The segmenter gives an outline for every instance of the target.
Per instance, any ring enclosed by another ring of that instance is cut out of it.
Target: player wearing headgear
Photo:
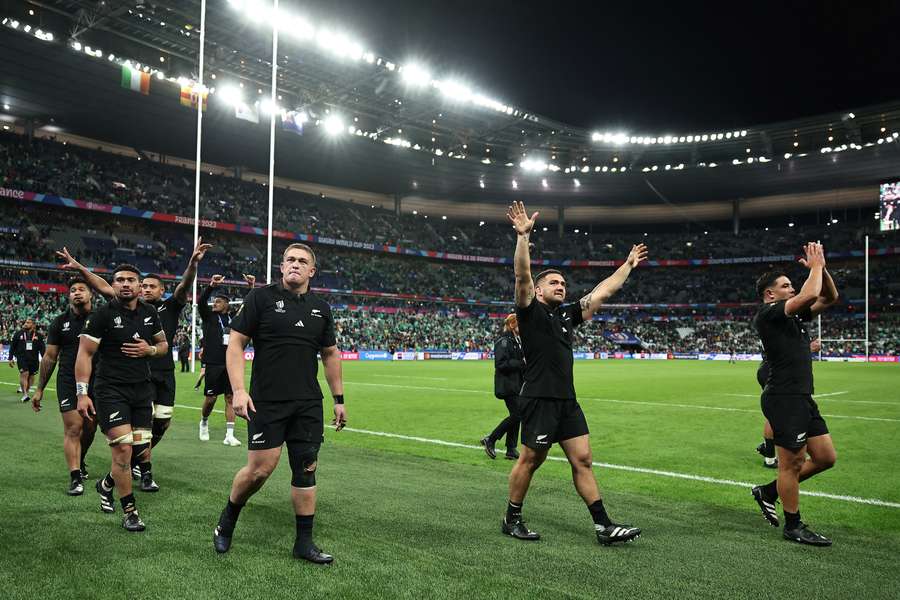
[[[584,414],[576,399],[573,378],[573,344],[574,328],[591,319],[600,306],[620,289],[633,269],[647,257],[647,248],[642,244],[635,245],[621,267],[577,303],[565,304],[566,282],[561,272],[554,269],[545,270],[532,280],[530,267],[529,238],[538,213],[528,217],[522,202],[514,202],[506,213],[518,236],[514,258],[516,311],[526,364],[519,408],[522,420],[522,452],[509,477],[509,498],[506,515],[502,521],[502,532],[518,539],[537,540],[540,536],[527,528],[522,518],[522,506],[533,475],[544,461],[553,443],[559,443],[571,465],[575,487],[591,513],[598,542],[604,545],[633,540],[642,532],[639,528],[615,523],[608,516],[594,476],[588,428]]]
[[[136,453],[149,463],[154,389],[150,379],[150,358],[168,352],[168,346],[156,309],[140,300],[139,270],[131,265],[120,265],[114,271],[112,287],[117,297],[90,315],[82,330],[75,368],[78,411],[84,418],[97,418],[101,429],[105,433],[112,452],[112,469],[104,478],[96,483],[103,512],[114,513],[113,487],[118,491],[125,516],[122,526],[129,531],[143,531],[146,527],[137,512],[133,494],[130,463],[132,454]],[[92,391],[88,386],[93,374],[92,358],[99,353],[100,357]]]
[[[335,430],[340,430],[346,425],[341,368],[341,355],[336,344],[334,321],[329,305],[309,291],[310,279],[316,272],[316,256],[308,245],[296,243],[286,247],[280,268],[282,275],[278,282],[250,291],[233,322],[227,356],[228,373],[233,384],[235,414],[248,420],[248,463],[235,475],[226,507],[221,514],[213,535],[214,549],[221,554],[229,550],[240,511],[251,496],[262,487],[279,462],[282,446],[286,445],[291,471],[291,495],[295,513],[296,533],[292,556],[319,564],[330,564],[334,557],[321,551],[313,541],[313,523],[316,506],[316,474],[318,455],[324,432],[322,392],[317,380],[317,353],[321,355],[327,381],[334,400]],[[249,395],[244,386],[244,347],[252,340],[255,354]]]
[[[757,281],[757,291],[762,304],[753,322],[763,345],[770,370],[761,399],[762,411],[771,425],[778,456],[778,478],[768,484],[754,487],[751,492],[767,521],[776,528],[779,524],[774,502],[781,498],[785,519],[783,537],[789,541],[818,546],[831,545],[831,540],[811,530],[800,518],[799,503],[799,483],[833,466],[836,460],[836,452],[826,424],[813,397],[813,376],[807,322],[837,301],[838,291],[825,266],[825,256],[821,243],[808,243],[804,249],[805,257],[799,260],[809,271],[809,276],[798,293],[785,273],[772,271],[763,274]]]
[[[29,392],[33,383],[34,376],[38,371],[41,356],[46,352],[43,337],[38,333],[34,319],[29,317],[24,320],[22,329],[14,334],[9,351],[9,366],[13,367],[17,363],[19,372],[19,385],[23,394],[22,403],[29,401]]]
[[[77,412],[75,365],[79,344],[79,338],[85,322],[92,311],[92,292],[87,280],[77,275],[68,281],[69,308],[53,320],[49,328],[46,351],[41,359],[38,386],[31,398],[33,410],[39,413],[45,389],[57,365],[56,393],[64,428],[63,449],[71,480],[67,492],[71,496],[81,495],[83,491],[83,481],[87,474],[85,458],[94,438],[96,426],[92,419],[85,418]]]

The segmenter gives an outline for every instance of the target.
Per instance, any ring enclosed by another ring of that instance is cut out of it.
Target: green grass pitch
[[[762,428],[754,363],[587,361],[575,364],[576,386],[589,423],[598,479],[612,518],[642,527],[645,534],[633,544],[608,548],[597,545],[588,513],[573,489],[567,464],[549,460],[538,472],[525,504],[525,519],[544,539],[526,544],[500,535],[510,461],[489,459],[475,446],[504,414],[503,403],[492,396],[491,362],[344,363],[349,428],[339,434],[327,429],[318,472],[317,543],[337,557],[334,565],[323,569],[290,558],[294,532],[286,458],[242,514],[230,554],[217,556],[210,537],[235,472],[246,460],[246,426],[237,424],[241,448],[223,447],[223,414],[212,416],[210,443],[197,440],[200,394],[193,391],[194,375],[178,375],[178,399],[172,428],[154,454],[154,473],[163,490],[154,495],[135,494],[148,531],[131,535],[121,528],[121,509],[113,516],[101,514],[92,483],[109,468],[109,451],[99,436],[87,459],[92,476],[82,497],[67,498],[61,424],[54,392],[48,391],[41,414],[16,401],[14,369],[0,370],[0,589],[4,598],[461,598],[867,598],[900,598],[900,444],[900,371],[896,365],[815,364],[817,396],[839,450],[836,468],[803,484],[801,489],[824,495],[800,497],[803,519],[835,540],[832,548],[811,548],[790,544],[764,522],[743,483],[769,481],[773,476],[755,452]]]

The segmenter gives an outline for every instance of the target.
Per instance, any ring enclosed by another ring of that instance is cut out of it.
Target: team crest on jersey
[[[281,313],[285,313],[284,306],[284,301],[282,300],[278,300],[275,302],[275,306],[276,304],[275,312]]]
[[[69,331],[70,326],[70,322],[69,321],[65,321],[67,322],[64,322],[62,327],[62,331]]]
[[[122,319],[120,316],[116,316],[113,321],[114,321],[114,328],[121,328],[123,327],[122,323]]]

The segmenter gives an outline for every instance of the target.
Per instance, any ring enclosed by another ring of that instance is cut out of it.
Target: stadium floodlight
[[[577,188],[581,186],[581,183],[579,179],[575,178],[573,181],[575,187]]]
[[[542,178],[541,183],[543,188],[548,188],[549,186],[546,178]]]
[[[401,74],[403,79],[407,84],[415,86],[423,86],[428,84],[431,80],[431,75],[425,68],[415,63],[411,63],[401,67]]]
[[[796,225],[795,224],[794,222],[789,222],[787,226],[792,228]]]
[[[482,189],[486,188],[485,187],[485,183],[483,180],[479,180],[479,187]]]
[[[514,178],[512,181],[512,188],[517,190],[518,188],[518,184],[516,180]]]
[[[336,136],[340,134],[344,131],[344,124],[340,117],[336,115],[331,115],[325,119],[322,124],[326,133],[332,136]]]
[[[236,106],[243,103],[243,99],[242,94],[238,88],[232,85],[227,85],[221,89],[219,95],[225,103],[231,106]]]
[[[449,80],[451,81],[445,81],[437,82],[441,93],[453,100],[460,101],[469,101],[472,99],[473,95],[472,89],[458,81]]]
[[[273,104],[271,98],[264,98],[260,103],[260,111],[265,115],[273,115],[271,114],[279,115],[283,113],[284,109],[276,104],[278,103]]]
[[[6,103],[3,104],[3,109],[8,111],[10,109],[10,105]]]
[[[523,170],[527,171],[538,172],[544,171],[548,169],[548,164],[541,161],[531,159],[527,159],[520,162],[520,166]]]
[[[77,51],[81,51],[83,47],[81,43],[77,41],[74,41],[72,45],[73,49]]]

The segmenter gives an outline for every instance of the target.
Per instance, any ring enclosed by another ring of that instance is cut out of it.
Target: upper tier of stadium
[[[516,198],[542,213],[543,223],[564,225],[715,221],[876,206],[878,183],[896,176],[900,149],[900,103],[861,107],[780,123],[736,123],[728,129],[700,131],[629,131],[618,128],[591,130],[566,124],[432,73],[430,78],[417,69],[355,46],[351,41],[318,36],[313,42],[299,38],[296,21],[284,30],[283,59],[279,61],[279,109],[296,117],[288,130],[277,123],[275,173],[295,189],[390,210],[403,215],[424,214],[491,222],[503,221],[503,205]],[[194,153],[196,112],[178,102],[184,89],[197,89],[197,2],[164,1],[136,8],[100,5],[87,10],[81,1],[58,1],[35,17],[2,15],[5,76],[1,86],[3,128],[36,135],[77,135],[122,144],[130,151],[188,166]],[[233,26],[243,19],[232,2],[209,7],[204,85],[209,89],[202,148],[203,161],[263,182],[268,169],[269,131],[265,100],[271,71],[271,48],[261,27]],[[146,95],[122,88],[123,71],[147,74]]]

